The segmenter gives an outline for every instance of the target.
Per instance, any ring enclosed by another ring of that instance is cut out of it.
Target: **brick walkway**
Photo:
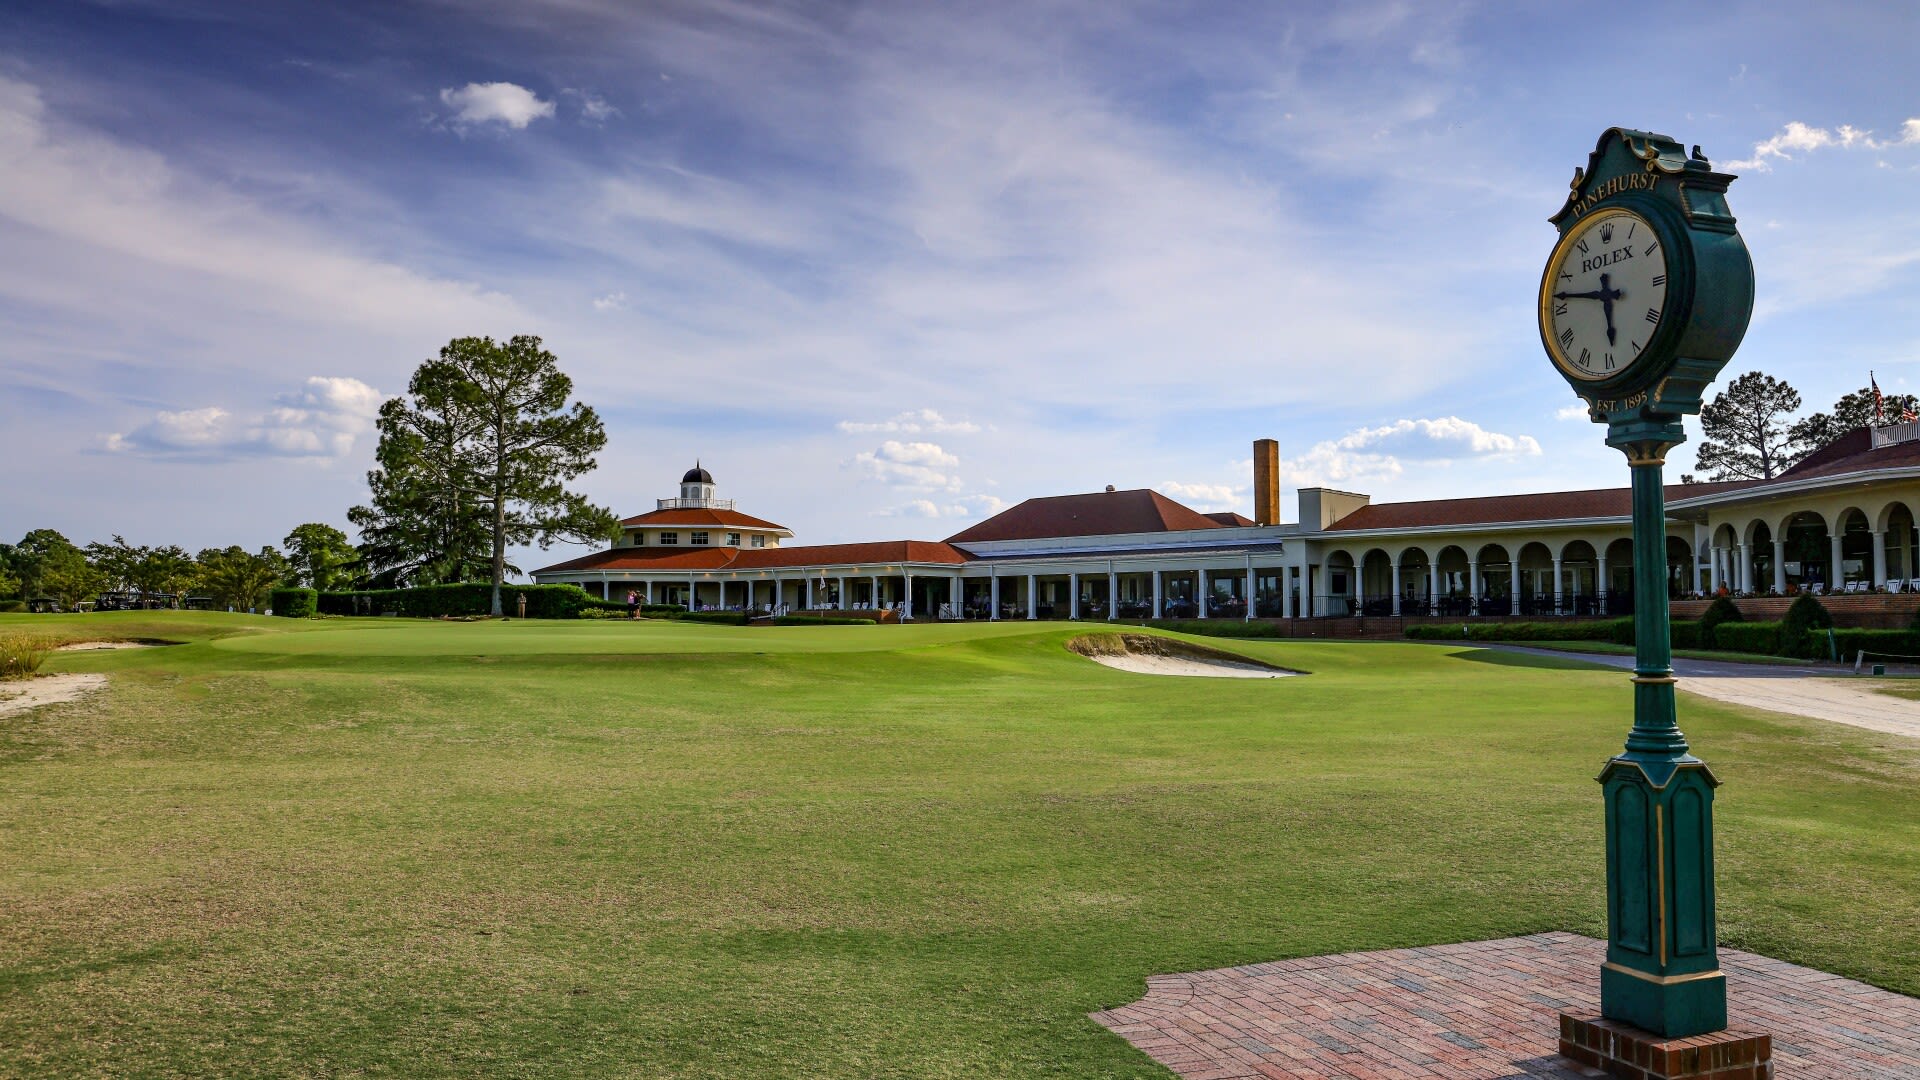
[[[1573,934],[1550,933],[1483,942],[1304,958],[1149,979],[1146,998],[1092,1016],[1188,1080],[1367,1078],[1371,1080],[1569,1078],[1590,1076],[1555,1054],[1560,1010],[1598,1007],[1598,970],[1605,943]],[[1912,1080],[1920,1075],[1920,1000],[1750,953],[1721,949],[1734,1025],[1772,1033],[1777,1075],[1810,1080]]]

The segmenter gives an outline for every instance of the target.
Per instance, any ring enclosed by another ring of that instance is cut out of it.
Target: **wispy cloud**
[[[1390,481],[1402,475],[1409,464],[1446,465],[1472,460],[1486,461],[1539,456],[1542,452],[1539,442],[1531,436],[1496,433],[1457,416],[1432,419],[1404,419],[1382,426],[1357,429],[1341,437],[1316,443],[1305,455],[1282,463],[1283,474],[1300,484],[1357,484]]]
[[[930,408],[899,413],[889,419],[877,422],[841,421],[836,426],[840,432],[850,434],[884,433],[889,434],[905,434],[976,433],[981,430],[978,424],[963,420],[948,420],[940,413]]]
[[[1905,121],[1898,135],[1884,140],[1873,138],[1872,132],[1844,124],[1832,129],[1812,126],[1800,121],[1791,121],[1781,131],[1767,139],[1755,144],[1751,158],[1727,162],[1727,168],[1739,170],[1771,171],[1775,161],[1793,161],[1796,154],[1803,155],[1826,148],[1882,150],[1898,146],[1920,144],[1920,118],[1910,118]]]

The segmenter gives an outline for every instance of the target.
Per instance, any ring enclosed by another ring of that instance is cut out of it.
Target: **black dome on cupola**
[[[714,484],[713,478],[708,471],[696,464],[695,468],[687,472],[683,477],[681,483],[686,484],[698,483],[705,484]]]

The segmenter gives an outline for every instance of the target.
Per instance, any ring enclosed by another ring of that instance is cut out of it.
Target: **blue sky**
[[[1920,78],[1913,60],[1920,15],[1906,5],[1538,5],[824,4],[545,2],[313,5],[61,1],[0,9],[0,453],[9,464],[0,537],[52,526],[81,541],[119,532],[138,543],[267,544],[308,519],[344,525],[372,457],[371,412],[451,336],[539,333],[607,423],[611,442],[585,489],[624,514],[648,509],[698,456],[743,509],[787,524],[805,541],[943,537],[1020,498],[1149,485],[1202,509],[1249,508],[1251,440],[1280,439],[1286,488],[1319,482],[1398,499],[1620,484],[1625,472],[1541,353],[1530,304],[1569,177],[1607,125],[1667,132],[1742,175],[1729,194],[1757,263],[1758,313],[1727,377],[1755,368],[1788,379],[1818,408],[1877,374],[1883,388],[1920,390]]]

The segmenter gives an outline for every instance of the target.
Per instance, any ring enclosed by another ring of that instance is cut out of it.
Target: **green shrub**
[[[1675,620],[1670,623],[1670,646],[1674,649],[1703,649],[1698,621],[1692,620]]]
[[[1439,623],[1409,626],[1404,633],[1410,638],[1428,640],[1462,640],[1502,642],[1547,641],[1596,641],[1632,643],[1632,619],[1626,618],[1605,620],[1478,623]]]
[[[1781,624],[1774,622],[1744,622],[1724,621],[1716,628],[1713,635],[1713,648],[1724,651],[1764,655],[1771,655],[1778,652],[1780,646]]]
[[[274,588],[269,595],[269,606],[275,615],[292,618],[312,618],[317,612],[318,592],[309,588]]]
[[[328,592],[319,594],[318,609],[322,614],[341,615],[394,613],[414,617],[469,616],[490,614],[491,585],[485,582],[471,582],[399,589]],[[502,586],[502,610],[508,616],[518,616],[518,597],[527,597],[527,617],[547,619],[574,618],[595,599],[574,584],[532,585],[506,584]]]
[[[1884,630],[1868,629],[1838,629],[1833,632],[1839,656],[1842,661],[1851,661],[1862,649],[1874,658],[1889,659],[1920,658],[1920,631],[1891,629]]]
[[[1831,615],[1812,594],[1801,593],[1790,606],[1781,623],[1779,648],[1780,654],[1808,658],[1826,658],[1828,654],[1825,633],[1820,634],[1818,641],[1814,640],[1814,631],[1823,631],[1833,626]]]
[[[729,625],[747,625],[751,619],[745,612],[727,612],[723,611],[703,612],[689,612],[673,608],[670,614],[662,614],[655,617],[671,620]]]
[[[1266,622],[1223,619],[1219,620],[1149,620],[1141,624],[1158,629],[1201,636],[1214,636],[1234,638],[1277,638],[1286,636],[1277,624]]]
[[[641,614],[656,615],[668,615],[684,612],[688,609],[681,605],[657,604],[641,604],[640,609]]]
[[[0,600],[0,613],[23,613],[27,612],[27,606],[25,600]]]
[[[1715,598],[1699,619],[1700,637],[1704,647],[1711,648],[1718,647],[1715,635],[1717,628],[1723,623],[1744,621],[1744,617],[1737,606],[1730,597],[1720,596]]]
[[[33,674],[42,664],[46,656],[53,648],[53,642],[39,635],[14,632],[0,633],[0,680],[24,678]]]
[[[834,616],[820,617],[798,616],[779,616],[769,620],[772,625],[785,626],[816,625],[876,625],[876,620],[869,618],[841,617]]]

